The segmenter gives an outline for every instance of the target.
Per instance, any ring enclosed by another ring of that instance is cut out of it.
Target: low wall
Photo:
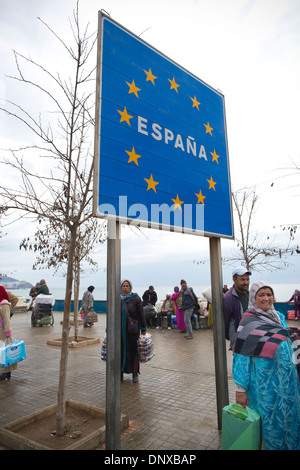
[[[284,315],[287,320],[288,316],[288,311],[295,311],[294,304],[290,304],[286,302],[275,302],[274,305],[275,309]]]
[[[97,313],[106,313],[106,308],[107,302],[104,300],[98,300],[94,301],[94,311]],[[53,309],[55,311],[64,311],[64,300],[56,300]],[[71,301],[71,312],[74,312],[74,301]],[[79,301],[79,310],[81,307],[81,301]]]
[[[286,313],[290,310],[294,310],[294,304],[289,304],[285,302],[276,302],[275,304],[274,302],[275,309],[281,313],[287,318],[288,317],[288,313]],[[107,308],[107,301],[105,300],[95,300],[94,303],[94,312],[103,314],[102,313],[106,314]],[[55,301],[54,310],[57,311],[63,311],[64,309],[64,300],[57,300]],[[74,309],[74,303],[72,300],[71,305],[71,310],[73,313]],[[81,301],[79,301],[79,309],[81,306]]]

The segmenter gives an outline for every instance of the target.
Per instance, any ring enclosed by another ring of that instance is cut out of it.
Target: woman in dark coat
[[[142,302],[138,294],[132,292],[132,284],[128,279],[121,282],[121,381],[123,378],[123,373],[132,373],[132,379],[133,383],[138,382],[139,367],[139,363],[137,347],[137,342],[140,332],[143,336],[146,332],[146,320],[144,315]],[[129,332],[129,325],[131,319],[137,322],[136,332]]]

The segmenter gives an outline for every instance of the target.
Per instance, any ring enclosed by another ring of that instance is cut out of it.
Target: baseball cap
[[[246,274],[250,275],[253,274],[249,271],[248,271],[246,267],[240,266],[236,268],[235,268],[232,273],[232,276],[236,275],[240,275],[241,276]]]

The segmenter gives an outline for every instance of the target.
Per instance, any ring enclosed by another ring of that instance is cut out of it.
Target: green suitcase
[[[261,439],[261,419],[259,414],[254,410],[249,407],[245,408],[233,402],[232,404],[225,406],[222,411],[222,450],[260,450],[262,442]]]

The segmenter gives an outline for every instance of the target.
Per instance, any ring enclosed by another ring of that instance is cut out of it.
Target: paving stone
[[[121,450],[188,450],[221,449],[221,434],[217,428],[217,417],[213,333],[211,329],[201,329],[194,332],[194,339],[188,342],[177,329],[167,330],[148,330],[153,336],[155,355],[149,363],[142,364],[139,384],[132,384],[131,375],[127,375],[121,385],[121,410],[135,425],[130,428],[130,432],[122,434]],[[54,327],[31,327],[29,313],[16,313],[12,318],[13,338],[25,340],[27,359],[21,362],[9,381],[0,382],[0,397],[1,401],[0,418],[2,426],[37,410],[56,403],[59,377],[60,347],[47,345],[47,340],[60,337],[62,312],[54,312]],[[94,345],[69,350],[66,397],[105,408],[106,404],[105,394],[106,364],[101,358],[101,344]],[[79,335],[104,339],[106,326],[106,314],[100,314],[98,322],[91,328],[79,327]],[[234,391],[231,374],[232,352],[227,352],[230,400],[233,401]],[[70,335],[74,334],[75,329],[71,328]]]

